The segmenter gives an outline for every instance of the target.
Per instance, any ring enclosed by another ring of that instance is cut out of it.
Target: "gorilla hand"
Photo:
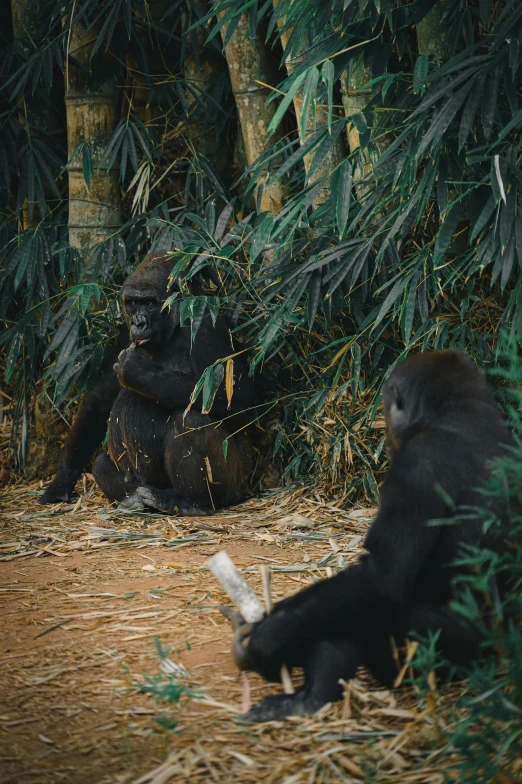
[[[298,637],[293,622],[292,614],[282,608],[278,610],[277,604],[272,613],[257,623],[251,625],[250,631],[244,655],[244,659],[248,668],[256,672],[268,681],[275,682],[281,682],[281,668],[285,664],[291,667],[294,656],[292,641]]]
[[[121,351],[113,368],[121,385],[140,393],[142,385],[150,377],[152,369],[152,361],[146,353],[138,348],[136,343],[132,342],[129,347]]]

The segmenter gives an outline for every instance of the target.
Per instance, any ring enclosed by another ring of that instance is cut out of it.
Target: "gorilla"
[[[173,262],[170,256],[152,253],[148,256],[126,280],[120,293],[125,322],[124,334],[120,336],[117,360],[113,366],[115,354],[93,387],[86,393],[62,451],[56,476],[39,501],[44,504],[69,500],[75,484],[88,461],[105,436],[108,421],[108,449],[97,457],[93,469],[96,481],[107,497],[136,509],[152,508],[169,514],[188,515],[212,514],[213,510],[238,503],[247,496],[254,453],[247,426],[255,403],[254,391],[248,376],[247,365],[241,355],[233,357],[233,394],[229,405],[224,381],[218,388],[209,414],[203,412],[199,398],[185,414],[195,386],[207,367],[236,353],[228,328],[219,315],[214,322],[209,312],[205,315],[193,340],[190,326],[181,326],[179,300],[165,308]],[[179,280],[171,290],[181,289]]]
[[[294,695],[278,694],[267,697],[242,718],[248,721],[265,721],[314,712],[327,703],[343,697],[339,679],[351,680],[359,666],[365,666],[386,687],[392,686],[398,673],[391,638],[401,647],[409,631],[424,635],[439,630],[437,647],[447,662],[467,664],[480,653],[481,640],[476,629],[451,611],[452,582],[458,570],[454,563],[464,544],[482,544],[497,551],[507,545],[494,526],[485,534],[479,513],[452,525],[428,524],[454,516],[456,506],[487,508],[503,521],[507,513],[478,489],[490,477],[491,461],[514,443],[483,376],[465,354],[451,349],[411,356],[393,370],[384,386],[383,397],[390,465],[381,489],[380,508],[365,540],[366,553],[356,564],[277,603],[269,616],[249,626],[237,614],[233,653],[238,667],[255,671],[270,681],[279,681],[282,664],[304,669],[304,686]]]

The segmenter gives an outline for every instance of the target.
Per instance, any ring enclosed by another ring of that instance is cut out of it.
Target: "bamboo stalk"
[[[346,150],[343,140],[340,135],[325,159],[309,180],[311,184],[317,182],[334,170],[346,156]],[[290,57],[287,53],[288,43],[293,30],[289,29],[282,32],[281,37],[287,71],[289,75],[293,73],[302,60],[310,44],[309,33],[305,31],[299,51],[296,57]],[[310,106],[305,119],[305,128],[299,127],[300,135],[304,142],[317,127],[326,126],[328,122],[328,107],[317,104],[316,108],[315,117]],[[330,198],[330,183],[327,179],[313,201],[313,206],[317,207]],[[302,99],[298,91],[293,100],[298,125],[301,121]],[[312,163],[315,153],[311,152],[304,156],[304,164],[307,174]],[[280,17],[277,23],[281,28],[284,24],[284,18]],[[273,0],[274,9],[277,9],[278,0]]]
[[[121,224],[120,203],[120,191],[117,172],[100,165],[103,154],[116,126],[116,94],[114,81],[101,55],[91,56],[96,34],[91,31],[87,34],[81,25],[75,24],[73,19],[67,55],[72,56],[87,70],[80,69],[68,62],[66,69],[66,107],[69,163],[68,167],[69,183],[69,243],[88,254],[98,242],[112,235]],[[93,167],[91,185],[89,190],[84,178],[80,148],[85,143],[89,145]]]
[[[416,25],[417,41],[419,54],[434,56],[439,63],[447,59],[451,56],[452,45],[447,35],[448,29],[445,18],[445,14],[452,5],[451,0],[439,0],[425,17]]]
[[[251,166],[265,151],[268,138],[268,129],[277,107],[275,102],[266,103],[270,90],[263,85],[272,84],[276,81],[274,70],[266,47],[258,30],[255,43],[249,35],[249,17],[247,13],[243,13],[235,30],[225,48],[225,54],[237,109],[247,163]],[[287,192],[280,179],[272,184],[267,180],[269,173],[262,173],[258,180],[257,192],[261,189],[260,211],[276,215],[281,209]],[[220,33],[225,42],[229,25],[225,25]]]

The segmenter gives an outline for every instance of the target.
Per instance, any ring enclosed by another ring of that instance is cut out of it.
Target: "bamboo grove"
[[[45,391],[54,404],[74,401],[97,372],[120,317],[116,295],[121,280],[150,247],[172,251],[175,270],[205,281],[205,295],[183,298],[183,314],[196,328],[206,309],[222,309],[250,351],[252,371],[274,368],[285,381],[277,394],[284,421],[274,443],[290,477],[311,473],[339,492],[375,494],[383,441],[378,410],[380,389],[388,368],[408,351],[449,346],[463,348],[485,365],[496,355],[499,333],[522,337],[521,105],[522,3],[512,0],[223,0],[213,5],[202,0],[13,0],[1,10],[0,168],[1,191],[0,310],[4,384],[12,399],[18,461],[23,464],[35,396]],[[212,391],[212,368],[201,388]]]

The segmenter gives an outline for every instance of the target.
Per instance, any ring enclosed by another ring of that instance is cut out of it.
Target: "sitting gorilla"
[[[212,406],[212,415],[201,413],[201,402],[196,402],[188,414],[183,416],[195,386],[205,369],[217,361],[234,353],[231,336],[222,318],[218,317],[214,326],[210,314],[205,315],[192,344],[190,326],[180,326],[180,303],[175,301],[170,309],[163,306],[168,294],[173,258],[151,253],[127,279],[122,288],[121,297],[126,326],[126,337],[116,363],[104,371],[98,381],[85,395],[62,452],[57,475],[40,500],[41,504],[69,500],[75,484],[90,457],[105,435],[109,414],[108,451],[99,455],[94,464],[93,473],[102,491],[112,500],[122,501],[134,508],[150,507],[169,514],[190,515],[210,514],[214,509],[235,504],[245,498],[253,465],[253,449],[245,427],[255,401],[246,365],[240,356],[234,358],[234,388],[229,410],[224,381],[219,387]],[[230,438],[226,459],[223,453],[223,440]]]
[[[254,625],[241,623],[236,631],[233,650],[236,662],[241,668],[254,670],[270,681],[278,681],[282,665],[304,668],[305,684],[295,695],[271,695],[253,707],[244,720],[263,721],[316,711],[326,703],[340,699],[343,694],[339,679],[350,680],[360,665],[366,666],[381,683],[390,688],[397,674],[390,638],[394,637],[399,648],[410,630],[423,635],[439,629],[438,647],[445,659],[458,665],[470,662],[481,651],[478,631],[449,609],[455,560],[463,543],[481,544],[497,550],[507,545],[492,528],[486,535],[478,515],[454,525],[429,525],[427,521],[453,517],[454,505],[490,508],[501,520],[506,514],[476,488],[488,480],[491,459],[500,455],[513,442],[485,380],[466,355],[452,349],[409,357],[392,372],[383,389],[384,407],[391,464],[381,490],[380,508],[364,542],[367,553],[354,565],[276,604],[270,615]]]

